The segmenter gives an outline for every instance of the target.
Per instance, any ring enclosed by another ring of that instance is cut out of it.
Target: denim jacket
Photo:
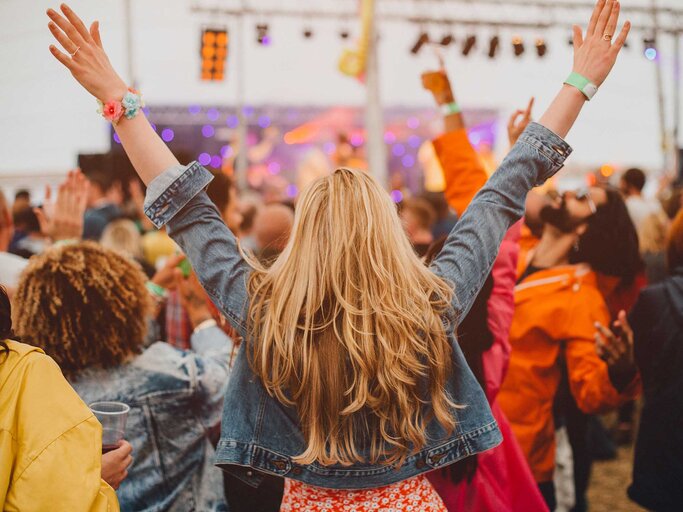
[[[446,389],[456,404],[466,406],[451,411],[456,420],[455,430],[448,434],[435,419],[427,427],[428,442],[422,449],[410,455],[400,467],[379,464],[359,463],[348,466],[294,463],[293,458],[304,451],[305,441],[295,408],[285,406],[269,395],[249,366],[244,347],[238,352],[225,399],[221,438],[217,448],[216,464],[255,487],[262,480],[257,470],[326,488],[359,489],[388,485],[432,470],[493,447],[501,442],[501,436],[483,391],[467,366],[452,329],[448,334],[452,347],[452,371]],[[490,271],[502,239],[509,227],[523,215],[527,192],[556,173],[572,150],[563,140],[541,125],[532,122],[496,172],[476,196],[449,236],[442,251],[430,266],[434,272],[455,285],[453,304],[455,318],[462,318],[467,312]],[[156,226],[167,225],[169,234],[184,250],[207,293],[245,339],[249,341],[247,320],[248,304],[247,282],[251,269],[241,256],[235,239],[204,192],[213,176],[196,162],[186,167],[180,166],[169,169],[152,181],[147,192],[145,212]]]
[[[181,351],[164,342],[154,343],[129,362],[109,369],[96,368],[83,371],[72,385],[81,398],[88,404],[97,401],[122,401],[131,407],[127,421],[125,437],[132,445],[134,462],[117,492],[122,512],[135,511],[156,512],[223,511],[227,510],[223,495],[222,472],[213,465],[214,449],[208,437],[209,429],[217,425],[221,418],[222,405],[229,373],[229,359],[233,344],[229,337],[218,327],[210,327],[194,333],[191,340],[193,351]]]

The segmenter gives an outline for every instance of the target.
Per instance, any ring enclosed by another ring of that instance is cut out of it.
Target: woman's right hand
[[[603,83],[616,62],[617,57],[625,42],[631,26],[629,21],[625,22],[618,36],[614,38],[617,27],[620,10],[620,4],[618,0],[599,0],[594,9],[586,31],[585,38],[580,27],[575,25],[573,29],[574,58],[573,71],[585,77],[598,86]]]
[[[47,14],[51,20],[48,25],[50,31],[67,53],[67,55],[51,44],[50,51],[71,73],[74,77],[85,89],[102,102],[122,99],[127,90],[126,84],[116,72],[112,66],[102,46],[99,30],[99,21],[93,22],[89,30],[71,8],[62,3],[61,8],[63,16],[53,9],[48,9]]]

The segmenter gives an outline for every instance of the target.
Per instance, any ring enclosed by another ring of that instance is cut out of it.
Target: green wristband
[[[443,115],[446,116],[461,113],[461,109],[457,102],[451,102],[441,105],[441,107],[440,107]]]
[[[156,297],[161,299],[166,298],[166,290],[162,287],[151,281],[147,281],[146,286],[149,292]]]
[[[572,86],[578,89],[586,98],[589,101],[594,97],[598,90],[598,87],[587,78],[580,74],[573,71],[569,76],[564,83]]]

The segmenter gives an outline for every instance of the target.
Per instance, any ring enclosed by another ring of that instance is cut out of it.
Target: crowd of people
[[[412,195],[397,205],[370,173],[342,167],[312,182],[294,202],[245,201],[229,175],[179,163],[135,107],[135,94],[115,73],[102,47],[97,21],[88,29],[67,5],[60,12],[49,10],[49,28],[67,54],[52,46],[50,51],[101,104],[105,116],[119,109],[114,127],[140,178],[124,184],[118,176],[75,170],[36,208],[27,189],[16,192],[13,203],[0,192],[0,502],[3,510],[134,511],[506,511],[589,510],[586,493],[595,452],[635,440],[633,479],[625,491],[634,502],[654,511],[681,510],[683,498],[683,203],[672,183],[651,200],[643,195],[647,174],[635,168],[622,173],[616,183],[599,183],[562,193],[543,184],[560,170],[572,149],[563,141],[590,95],[570,79],[537,123],[532,121],[533,102],[513,114],[508,125],[510,152],[490,177],[472,145],[452,86],[444,69],[423,74],[422,84],[444,116],[444,132],[432,142],[444,174],[445,191]],[[598,87],[606,79],[629,32],[628,21],[618,34],[619,2],[599,0],[585,32],[575,27],[573,72]],[[103,451],[101,427],[86,403],[118,401],[130,406],[124,440]],[[600,414],[617,410],[615,430],[607,433]]]

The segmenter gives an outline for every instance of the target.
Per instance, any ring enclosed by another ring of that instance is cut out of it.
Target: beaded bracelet
[[[116,125],[122,116],[129,120],[135,117],[144,106],[144,102],[140,93],[130,87],[123,97],[121,101],[111,100],[104,103],[98,99],[98,108],[97,112],[113,124]]]

